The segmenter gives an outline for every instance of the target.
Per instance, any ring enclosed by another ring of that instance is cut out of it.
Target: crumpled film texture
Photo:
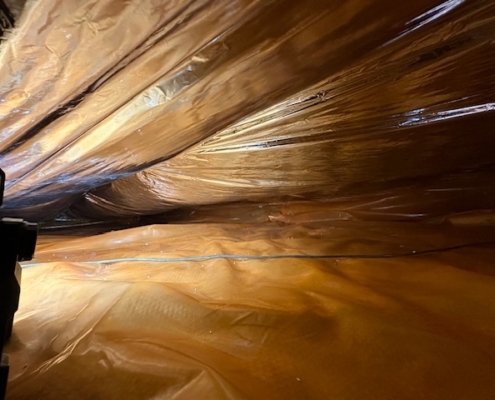
[[[279,195],[300,195],[309,199],[326,194],[328,199],[409,185],[414,179],[433,192],[438,180],[445,180],[445,173],[458,173],[450,176],[451,190],[463,197],[470,196],[472,200],[463,206],[452,197],[444,212],[451,212],[480,206],[475,199],[486,198],[494,176],[495,142],[486,128],[494,125],[495,76],[491,71],[495,56],[494,38],[495,6],[492,2],[447,2],[417,19],[410,29],[343,68],[320,84],[298,94],[294,97],[231,126],[171,159],[88,194],[85,203],[75,207],[90,216],[152,214],[174,207],[258,199],[262,200]],[[478,196],[472,195],[473,170],[485,168],[479,175],[489,176],[488,181],[481,181]],[[395,190],[395,196],[401,196],[405,189]],[[486,171],[485,165],[493,165]]]
[[[295,1],[146,1],[138,3],[108,0],[93,2],[28,2],[17,30],[3,46],[0,73],[2,88],[1,163],[9,178],[5,207],[32,218],[51,218],[87,191],[115,181],[93,192],[75,210],[85,216],[144,214],[158,213],[172,207],[290,195],[311,197],[316,191],[332,197],[400,186],[406,181],[493,166],[493,142],[486,131],[492,125],[494,80],[492,72],[495,6],[492,1],[424,0],[405,4],[389,1],[312,1],[310,7]]]
[[[125,399],[364,399],[492,399],[495,388],[495,326],[493,226],[361,222],[343,221],[331,224],[312,221],[289,226],[217,224],[157,225],[84,238],[42,238],[35,260],[25,266],[20,311],[16,314],[15,335],[8,348],[12,366],[7,399],[86,399],[90,398]]]

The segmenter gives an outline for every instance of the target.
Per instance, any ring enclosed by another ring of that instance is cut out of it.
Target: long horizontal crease
[[[200,256],[173,258],[116,258],[103,260],[87,261],[77,261],[77,263],[90,264],[109,264],[123,262],[145,262],[170,263],[200,261],[204,261],[220,259],[249,260],[293,259],[387,259],[418,256],[428,254],[444,252],[471,247],[484,246],[490,246],[495,245],[495,241],[483,242],[470,243],[459,245],[418,251],[414,251],[406,253],[388,254],[343,254],[321,255],[311,255],[289,254],[276,255],[256,256],[248,255],[220,254]],[[38,262],[40,263],[30,263],[21,265],[24,268],[34,267],[46,263]]]

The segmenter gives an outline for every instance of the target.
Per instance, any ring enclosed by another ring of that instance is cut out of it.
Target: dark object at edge
[[[2,0],[0,0],[0,41],[1,41],[5,31],[14,27],[14,18],[12,14],[9,9]]]
[[[0,363],[0,399],[5,399],[9,370],[9,359],[7,355],[3,353],[3,348],[5,343],[10,337],[12,333],[14,315],[18,308],[20,295],[21,267],[18,261],[26,261],[32,259],[36,245],[38,224],[29,223],[17,218],[2,218],[0,221],[0,242],[1,246],[0,259],[0,352],[1,356]],[[0,168],[0,206],[2,202],[5,177],[4,172]]]

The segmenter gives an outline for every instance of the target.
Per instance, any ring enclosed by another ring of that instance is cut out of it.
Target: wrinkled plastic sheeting
[[[76,200],[84,192],[114,182],[91,193],[75,209],[85,216],[149,214],[179,206],[251,199],[322,192],[329,196],[358,194],[363,183],[374,183],[386,190],[400,181],[494,166],[494,143],[487,131],[493,124],[495,77],[491,70],[495,58],[494,33],[495,3],[481,0],[418,1],[401,4],[391,1],[311,1],[310,5],[295,1],[188,1],[184,0],[128,2],[112,0],[82,2],[78,1],[28,2],[16,32],[3,45],[0,68],[2,95],[0,126],[1,165],[9,177],[6,198],[8,212],[15,210],[31,218],[50,218]]]
[[[5,5],[8,7],[15,19],[17,19],[21,14],[26,2],[26,0],[4,0]]]
[[[111,202],[94,193],[87,196],[85,201],[76,203],[71,209],[70,220],[77,221],[81,215],[89,216],[91,220],[96,217],[111,221],[110,216],[124,220],[147,221],[151,223],[160,221],[180,223],[201,222],[240,222],[244,223],[277,221],[281,223],[296,223],[307,218],[334,220],[349,219],[362,220],[413,221],[442,218],[475,210],[495,210],[495,191],[493,171],[489,169],[453,174],[446,174],[441,177],[428,177],[416,182],[407,182],[404,186],[394,187],[384,190],[378,184],[360,185],[360,193],[346,196],[341,193],[332,197],[324,190],[311,193],[310,197],[303,195],[263,198],[240,202],[205,205],[210,199],[202,200],[197,196],[197,204],[191,203],[174,210],[169,210],[161,215],[154,215],[147,218],[135,217],[144,214],[152,214],[165,204],[157,194],[158,183],[147,186],[148,192],[139,193],[139,189],[146,189],[145,185],[112,185],[113,188],[121,187],[120,198],[116,196],[117,192],[112,192]],[[134,187],[134,194],[129,191],[130,187]],[[139,173],[139,180],[146,175]],[[223,192],[227,198],[229,193]]]
[[[391,41],[380,46],[318,85],[300,93],[290,99],[231,126],[167,161],[88,194],[85,204],[76,208],[88,207],[92,215],[127,215],[158,212],[178,206],[260,199],[276,195],[303,195],[310,198],[323,191],[334,197],[387,188],[418,177],[423,178],[424,190],[430,189],[428,180],[441,180],[443,174],[486,165],[494,162],[495,141],[485,128],[494,125],[495,75],[491,71],[495,55],[494,41],[495,5],[472,2],[457,10],[461,2],[447,2],[416,21],[418,25]],[[471,196],[472,171],[456,174],[444,190]],[[490,191],[494,172],[492,168],[489,180],[482,180],[480,192],[467,207],[479,207],[476,199],[485,197],[482,192]],[[463,207],[453,199],[444,211],[453,211]]]
[[[84,238],[41,238],[35,260],[24,266],[20,309],[16,316],[13,338],[6,349],[12,360],[7,399],[123,399],[288,399],[374,398],[385,399],[492,399],[495,388],[495,303],[492,293],[495,288],[493,226],[375,223],[345,221],[325,224],[314,222],[282,227],[273,224],[249,225],[157,225]]]

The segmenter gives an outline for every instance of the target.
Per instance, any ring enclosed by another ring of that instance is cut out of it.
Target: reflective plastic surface
[[[15,336],[8,348],[12,367],[8,399],[83,399],[94,398],[117,399],[335,399],[491,399],[495,390],[495,311],[494,230],[493,223],[483,227],[469,224],[373,223],[345,221],[332,223],[304,222],[292,226],[262,225],[157,225],[84,238],[42,238],[35,260],[24,267],[21,303],[14,329]]]
[[[452,186],[465,194],[461,183],[474,170],[488,168],[493,179],[495,146],[490,133],[493,127],[495,80],[492,68],[495,58],[495,2],[484,0],[415,1],[404,4],[392,1],[312,1],[306,4],[296,1],[159,1],[132,2],[113,0],[84,2],[55,1],[27,3],[18,28],[3,45],[0,67],[1,108],[0,127],[1,166],[7,173],[6,211],[40,219],[51,218],[89,190],[90,194],[75,208],[80,215],[96,218],[107,215],[152,214],[175,207],[295,195],[311,198],[316,191],[330,198],[387,189],[404,187],[411,181],[442,179],[445,174],[466,175]]]

